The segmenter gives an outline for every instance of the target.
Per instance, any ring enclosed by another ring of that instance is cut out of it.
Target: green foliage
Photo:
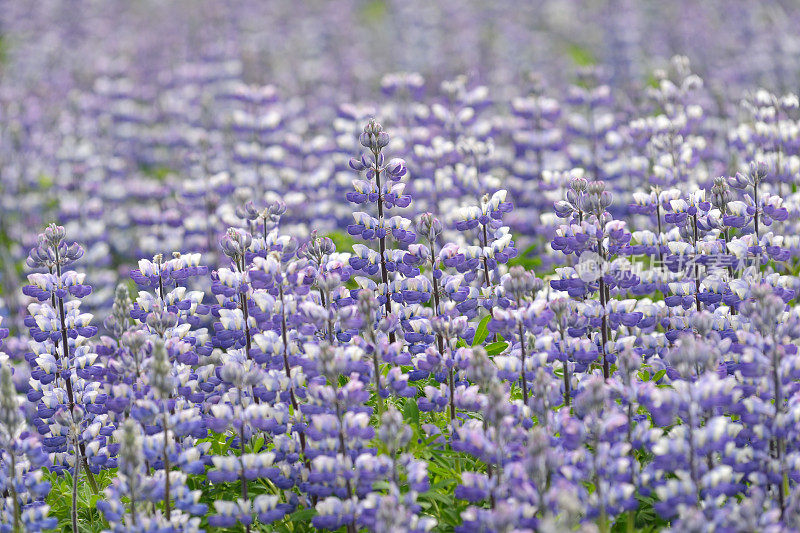
[[[169,175],[173,173],[173,170],[167,167],[160,166],[140,165],[140,170],[146,175],[160,182],[164,182]]]
[[[348,252],[352,250],[354,244],[359,242],[346,232],[338,231],[332,231],[324,235],[332,240],[338,252]]]
[[[381,0],[370,0],[364,4],[361,13],[361,17],[364,23],[368,25],[378,24],[385,18],[387,11],[387,5],[385,1]]]
[[[5,65],[8,61],[8,54],[10,46],[8,40],[4,35],[0,35],[0,65]]]
[[[521,266],[527,270],[538,269],[542,263],[540,256],[537,252],[539,245],[537,242],[529,246],[516,257],[510,259],[508,263],[508,267]]]
[[[488,336],[489,333],[488,328],[488,323],[492,316],[488,315],[482,319],[478,325],[473,341],[472,346],[478,346],[482,344]]]
[[[336,247],[337,252],[351,252],[353,248],[353,245],[359,242],[346,232],[338,231],[333,231],[326,234],[325,236],[331,239]],[[356,280],[352,278],[345,283],[345,288],[352,290],[358,288]]]
[[[430,489],[419,495],[418,501],[424,513],[434,517],[438,523],[434,531],[449,532],[461,523],[461,514],[468,506],[467,502],[456,498],[454,493],[464,471],[485,471],[485,465],[471,456],[454,451],[447,446],[437,442],[438,436],[427,437],[422,428],[422,423],[432,423],[444,431],[449,423],[446,413],[421,413],[414,398],[397,399],[397,406],[414,435],[406,451],[427,462],[430,481]],[[79,482],[78,506],[79,533],[99,533],[109,526],[95,506],[103,497],[102,490],[110,484],[116,473],[116,469],[103,471],[95,477],[101,489],[101,495],[94,495],[87,483]],[[51,507],[51,515],[59,519],[59,531],[72,533],[70,517],[72,479],[69,473],[59,476],[45,470],[45,477],[53,486],[47,502]],[[623,515],[616,520],[611,529],[615,533],[631,531],[648,532],[660,531],[668,525],[654,510],[652,498],[639,497],[639,507],[635,512]],[[310,533],[316,530],[310,522],[316,514],[315,508],[301,508],[280,521],[268,525],[255,523],[249,528],[253,532]],[[186,477],[188,488],[202,491],[201,502],[212,508],[215,500],[235,500],[241,495],[241,484],[237,483],[210,484],[203,476],[191,475]],[[230,436],[223,434],[212,434],[200,442],[210,442],[213,455],[222,455],[235,452],[230,447]],[[250,482],[249,489],[251,497],[264,493],[281,494],[268,479]],[[223,533],[244,533],[245,527],[239,526],[232,528],[214,528],[213,531]],[[493,352],[508,345],[504,340],[487,345],[487,351]],[[257,450],[266,444],[264,438],[260,437],[251,443],[250,450]],[[201,524],[207,531],[211,531],[205,517]],[[634,519],[634,528],[628,529],[628,521]],[[376,486],[376,491],[386,487]]]
[[[102,494],[94,494],[89,484],[85,480],[85,476],[80,476],[78,480],[78,495],[77,502],[79,533],[98,533],[109,526],[96,508],[97,502],[103,499],[102,490],[110,484],[112,479],[116,476],[116,469],[102,471],[94,477]],[[59,476],[45,469],[44,478],[51,483],[51,490],[46,501],[50,507],[50,516],[57,518],[59,523],[59,531],[72,533],[71,514],[72,477],[69,473]]]
[[[450,532],[461,523],[461,514],[469,507],[468,502],[455,498],[455,490],[464,471],[485,471],[486,465],[467,454],[455,451],[441,441],[442,435],[428,436],[423,428],[424,424],[434,424],[443,435],[449,432],[449,418],[447,413],[424,413],[419,410],[416,398],[390,398],[386,401],[395,405],[403,415],[404,420],[414,434],[405,451],[428,463],[430,489],[417,497],[423,512],[437,520],[436,532]],[[102,490],[109,485],[116,474],[116,470],[107,470],[95,476],[101,491],[100,495],[93,494],[88,483],[79,482],[78,507],[80,533],[99,533],[109,526],[95,506],[102,497]],[[640,496],[637,510],[618,517],[610,527],[611,532],[658,532],[669,525],[655,513],[654,499]],[[70,513],[72,480],[69,474],[58,476],[46,471],[44,476],[53,486],[47,502],[51,507],[51,515],[59,520],[59,531],[71,532]],[[238,482],[213,484],[203,475],[188,475],[187,480],[188,489],[201,491],[200,501],[208,506],[213,514],[213,503],[218,500],[234,501],[240,497],[242,485]],[[254,523],[250,528],[251,532],[308,533],[316,531],[311,522],[316,513],[314,507],[303,507],[278,522],[267,524]],[[210,443],[212,455],[224,455],[238,453],[231,445],[232,435],[214,433],[198,442]],[[260,494],[284,494],[267,479],[251,481],[248,487],[251,498]],[[484,346],[490,356],[502,354],[510,344],[499,336],[497,340]],[[489,336],[487,315],[477,325],[474,345],[482,344]],[[272,445],[264,436],[258,436],[245,449],[249,452],[269,449]],[[653,373],[651,368],[643,368],[638,375],[644,381],[657,381],[665,376],[664,369]],[[222,533],[244,533],[245,527],[223,528],[209,528],[206,517],[202,517],[201,527]],[[646,462],[649,458],[637,450],[637,460]],[[377,439],[373,443],[382,454],[386,451]],[[432,377],[418,385],[436,384]],[[386,484],[377,484],[375,490],[386,490]],[[376,426],[380,423],[376,414],[371,423]]]
[[[594,56],[591,50],[576,43],[572,43],[567,46],[566,50],[569,57],[574,62],[576,66],[583,67],[591,66],[596,64],[597,60]]]
[[[635,512],[623,514],[615,522],[611,530],[614,533],[621,533],[631,531],[646,533],[660,531],[668,527],[669,523],[661,518],[656,512],[653,506],[655,502],[654,498],[638,496],[639,506]],[[629,521],[633,518],[634,523],[632,528],[629,528]]]
[[[417,403],[415,399],[406,399],[404,408],[403,409],[404,420],[406,421],[409,426],[416,430],[420,428],[420,412]]]
[[[46,174],[39,174],[37,181],[39,188],[43,190],[47,190],[53,187],[55,182],[53,176]]]
[[[504,341],[497,341],[489,344],[485,347],[488,355],[492,356],[501,354],[508,346],[508,343]]]

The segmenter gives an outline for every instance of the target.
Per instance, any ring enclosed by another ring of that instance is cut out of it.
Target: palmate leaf
[[[95,477],[102,494],[94,494],[89,484],[84,482],[84,476],[79,477],[77,501],[79,533],[98,533],[107,528],[108,524],[102,515],[96,508],[96,503],[103,498],[102,489],[109,485],[116,472],[115,470],[100,471]],[[72,477],[68,472],[60,477],[45,470],[45,477],[51,484],[51,491],[46,501],[50,508],[50,516],[59,519],[59,531],[71,532],[71,505]]]

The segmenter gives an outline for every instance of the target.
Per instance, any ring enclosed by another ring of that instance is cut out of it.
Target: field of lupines
[[[0,423],[0,532],[376,531],[541,532],[581,531],[800,532],[800,172],[800,40],[793,32],[800,15],[791,2],[516,1],[331,1],[0,1]]]

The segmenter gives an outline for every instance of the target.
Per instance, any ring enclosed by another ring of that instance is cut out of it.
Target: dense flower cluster
[[[115,0],[91,4],[91,24],[67,12],[63,33],[48,29],[66,8],[51,0],[29,22],[21,6],[5,10],[1,48],[10,74],[0,79],[3,208],[0,212],[1,347],[0,358],[0,533],[79,528],[86,515],[112,533],[289,530],[461,532],[656,530],[800,532],[800,99],[792,92],[800,71],[792,29],[799,14],[752,4],[725,8],[720,26],[707,7],[677,1],[682,23],[662,2],[564,2],[561,19],[553,2],[542,2],[532,31],[530,7],[494,2],[333,2],[334,8],[295,2],[205,2],[168,32],[157,16],[142,34],[110,24],[122,16],[142,30],[139,9]],[[698,44],[708,56],[664,60],[682,40]],[[286,37],[308,56],[286,58],[271,52]],[[187,3],[151,1],[149,14],[171,15]],[[551,50],[555,35],[576,35],[567,55]],[[91,49],[113,28],[120,49]],[[374,40],[350,30],[354,24],[381,28]],[[44,81],[36,79],[57,52],[61,62]],[[274,33],[252,28],[254,21],[269,21]],[[379,75],[398,63],[410,70]],[[276,85],[253,83],[268,73]],[[582,34],[586,15],[598,19]],[[47,38],[30,39],[40,25]],[[380,99],[363,88],[381,88]]]

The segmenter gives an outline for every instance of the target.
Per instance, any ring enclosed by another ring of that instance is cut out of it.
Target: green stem
[[[287,324],[284,305],[283,279],[279,284],[279,292],[281,315],[281,332],[283,348],[283,360],[285,373],[289,382],[289,388],[290,398],[293,414],[298,419],[302,419],[302,414],[299,409],[299,407],[294,390],[294,386],[292,382],[291,369],[288,357],[288,345]],[[304,432],[300,430],[299,435],[302,454],[307,467],[310,468],[310,462],[306,456],[306,440]]]
[[[17,496],[15,485],[16,479],[16,464],[15,455],[13,450],[9,450],[10,460],[10,474],[9,485],[13,508],[13,533],[21,533],[21,523],[19,503]]]
[[[240,453],[241,475],[241,481],[242,485],[241,492],[242,498],[246,503],[248,499],[248,483],[245,474],[244,453],[245,455],[245,444],[244,421],[240,421]],[[250,533],[250,526],[249,523],[246,527],[246,532]]]
[[[381,272],[381,278],[386,290],[385,312],[387,316],[392,312],[391,300],[389,290],[388,270],[386,264],[385,254],[386,250],[386,241],[385,237],[379,237],[379,248]],[[373,151],[374,161],[375,161],[374,170],[376,182],[376,186],[378,191],[377,207],[379,220],[382,228],[384,218],[383,207],[383,197],[381,187],[381,178],[380,167],[378,164],[380,151]],[[396,340],[395,331],[389,332],[389,342],[393,344]]]
[[[164,409],[163,414],[164,433],[163,446],[164,461],[165,483],[165,492],[164,496],[165,514],[168,521],[171,517],[170,496],[170,466],[168,452],[168,419],[166,409]]]
[[[384,410],[384,402],[382,397],[380,394],[380,376],[381,376],[379,363],[376,343],[373,343],[373,361],[375,378],[375,390],[377,401],[377,416],[379,420]]]
[[[72,484],[71,507],[71,515],[72,529],[73,533],[78,533],[77,501],[78,480],[81,463],[78,452],[78,439],[74,437],[73,443],[76,453],[74,464]]]
[[[71,365],[70,361],[65,311],[63,298],[57,298],[61,332],[61,340],[63,355],[63,367],[66,390],[68,398],[68,406],[71,415],[75,406],[74,393],[71,378]],[[94,494],[98,494],[99,490],[93,475],[89,468],[86,458],[84,445],[79,439],[75,451],[77,460],[83,462],[87,477]],[[58,247],[53,247],[56,266],[56,275],[60,278],[62,273],[59,260]]]

